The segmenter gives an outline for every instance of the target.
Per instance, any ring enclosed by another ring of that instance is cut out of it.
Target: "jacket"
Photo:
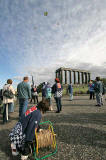
[[[29,84],[25,82],[22,82],[18,84],[17,89],[18,94],[18,98],[28,99],[31,98],[31,89]]]
[[[10,84],[5,84],[3,88],[3,92],[8,89],[12,91],[11,92],[15,95],[15,91],[12,85]],[[15,97],[11,99],[7,98],[8,97],[3,96],[3,104],[12,103],[14,102],[14,99]]]

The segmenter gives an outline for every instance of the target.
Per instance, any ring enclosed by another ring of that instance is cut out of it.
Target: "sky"
[[[96,76],[106,77],[106,0],[12,0],[0,0],[0,74],[0,88],[5,84],[7,79],[9,78],[13,79],[14,87],[21,81],[24,76],[29,76],[33,75],[35,83],[38,84],[44,81],[48,81],[53,83],[55,75],[55,70],[61,67],[73,68],[78,69],[89,70],[92,74],[92,79]],[[44,14],[46,11],[48,14],[46,17]]]

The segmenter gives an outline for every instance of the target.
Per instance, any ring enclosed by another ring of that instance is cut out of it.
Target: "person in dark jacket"
[[[35,130],[37,131],[39,127],[40,119],[41,121],[42,114],[49,110],[49,104],[47,100],[42,100],[44,101],[38,102],[40,103],[36,106],[31,107],[30,109],[25,112],[26,113],[22,115],[20,120],[19,121],[12,130],[10,134],[9,135],[11,143],[11,146],[15,146],[17,153],[21,153],[21,159],[24,160],[22,159],[26,159],[29,157],[27,156],[31,151],[31,149],[30,149],[32,145],[33,141],[35,138]]]
[[[60,113],[60,112],[62,109],[61,99],[62,95],[62,86],[61,86],[59,78],[56,78],[55,81],[55,83],[52,88],[52,93],[54,94],[55,102],[56,100],[57,109],[56,113]]]
[[[70,101],[74,100],[73,99],[73,88],[72,83],[68,85],[68,91],[70,95]]]
[[[31,104],[33,99],[34,100],[34,104],[37,102],[38,105],[38,96],[36,84],[34,87],[32,84],[31,89],[31,93],[32,97],[30,102]]]
[[[101,107],[103,104],[103,96],[102,98],[103,90],[103,85],[101,81],[100,82],[100,77],[96,77],[95,87],[94,87],[96,95],[97,105],[95,105]]]
[[[47,82],[44,82],[42,88],[42,100],[45,99],[46,99],[46,94]]]

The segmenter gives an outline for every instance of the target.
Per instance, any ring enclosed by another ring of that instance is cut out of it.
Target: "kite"
[[[48,14],[47,10],[45,13],[44,11],[44,16],[47,16]]]

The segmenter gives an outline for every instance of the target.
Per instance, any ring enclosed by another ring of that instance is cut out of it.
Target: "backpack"
[[[51,88],[48,87],[46,90],[46,98],[51,98]]]
[[[14,95],[11,90],[10,91],[8,86],[8,89],[4,90],[3,95],[5,97],[10,99],[14,98]]]
[[[56,90],[54,96],[55,97],[59,97],[57,98],[62,97],[62,87],[60,83],[57,83],[56,86]]]

